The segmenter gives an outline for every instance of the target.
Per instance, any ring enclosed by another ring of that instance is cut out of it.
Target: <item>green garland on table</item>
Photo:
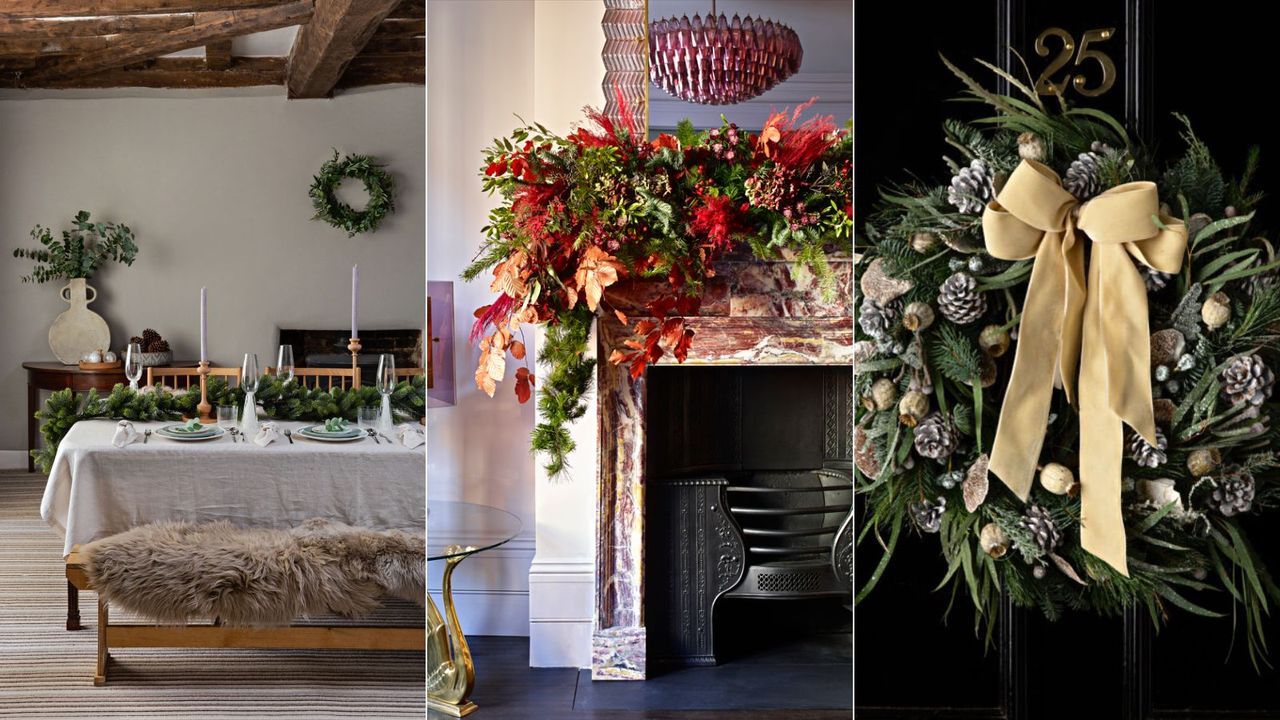
[[[1227,617],[1243,631],[1254,667],[1266,662],[1264,629],[1280,591],[1246,534],[1246,518],[1280,506],[1280,486],[1272,370],[1280,361],[1280,259],[1252,221],[1260,194],[1248,189],[1258,161],[1254,150],[1239,181],[1230,181],[1184,117],[1186,153],[1172,164],[1158,165],[1146,150],[1131,143],[1120,123],[1096,109],[1048,108],[1028,86],[1005,74],[1022,96],[994,94],[948,63],[967,88],[966,100],[995,108],[988,118],[943,124],[947,142],[961,157],[949,160],[951,180],[888,187],[860,242],[855,391],[863,406],[855,425],[857,489],[866,502],[860,542],[875,537],[885,552],[856,595],[861,601],[882,577],[904,530],[938,538],[945,570],[939,587],[971,599],[976,625],[990,642],[1002,592],[1019,606],[1039,608],[1051,620],[1072,609],[1114,617],[1130,606],[1144,608],[1158,628],[1174,608],[1204,617]],[[1080,505],[1075,482],[1080,434],[1080,419],[1061,393],[1055,393],[1039,461],[1042,468],[1025,504],[994,477],[986,490],[986,466],[1013,360],[1023,301],[1033,260],[1003,261],[986,253],[983,211],[1022,160],[1036,160],[1061,174],[1063,187],[1082,202],[1129,181],[1156,181],[1165,214],[1182,220],[1188,230],[1186,256],[1178,274],[1138,267],[1147,289],[1158,447],[1126,435],[1121,499],[1127,544],[1128,578],[1080,547]]]
[[[157,387],[135,391],[123,384],[117,384],[105,398],[92,389],[79,397],[70,389],[54,392],[35,416],[42,421],[40,430],[45,445],[31,453],[36,462],[46,473],[50,470],[59,444],[76,422],[94,419],[128,420],[140,422],[177,420],[194,415],[201,398],[198,385],[180,393]],[[381,396],[375,387],[319,389],[305,387],[296,382],[284,383],[274,376],[264,374],[255,397],[267,417],[274,419],[319,422],[336,416],[356,421],[358,408],[381,406]],[[391,395],[392,412],[396,422],[413,421],[425,414],[425,377],[414,376],[397,384]],[[213,377],[207,382],[207,397],[211,405],[243,405],[245,392],[221,378]]]
[[[320,171],[314,178],[309,193],[316,211],[315,218],[347,232],[350,238],[359,233],[376,231],[383,218],[394,209],[394,184],[392,178],[372,157],[364,155],[348,155],[339,159],[339,153],[335,149],[333,159],[325,162]],[[348,178],[358,180],[363,183],[369,197],[368,203],[363,210],[357,210],[338,200],[335,194],[336,187]]]

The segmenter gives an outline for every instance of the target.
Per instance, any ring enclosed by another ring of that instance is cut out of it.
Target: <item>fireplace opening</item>
[[[645,407],[646,457],[645,619],[648,661],[653,668],[710,665],[765,653],[788,653],[847,661],[850,651],[852,473],[851,468],[852,377],[848,367],[777,366],[652,367],[647,374]]]

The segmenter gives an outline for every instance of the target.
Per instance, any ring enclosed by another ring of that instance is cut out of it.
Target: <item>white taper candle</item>
[[[359,288],[359,278],[358,265],[354,265],[352,271],[352,284],[351,315],[351,338],[359,338],[357,324]]]
[[[207,288],[202,287],[200,291],[200,359],[203,363],[208,361],[207,346]]]

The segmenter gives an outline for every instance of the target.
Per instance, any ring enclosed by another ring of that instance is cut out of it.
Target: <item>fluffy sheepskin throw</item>
[[[425,536],[398,531],[372,531],[314,518],[291,530],[239,529],[224,521],[201,524],[170,522],[146,525],[83,546],[87,577],[100,595],[114,605],[165,623],[184,623],[193,619],[220,618],[226,625],[287,625],[296,618],[333,613],[356,618],[377,609],[386,595],[425,604]]]

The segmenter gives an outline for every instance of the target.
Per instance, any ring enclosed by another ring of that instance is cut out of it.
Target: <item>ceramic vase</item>
[[[71,306],[58,316],[49,330],[49,344],[56,358],[65,365],[75,365],[87,353],[110,347],[110,331],[105,319],[87,308],[97,297],[97,291],[83,278],[73,278],[61,289],[61,298]]]

